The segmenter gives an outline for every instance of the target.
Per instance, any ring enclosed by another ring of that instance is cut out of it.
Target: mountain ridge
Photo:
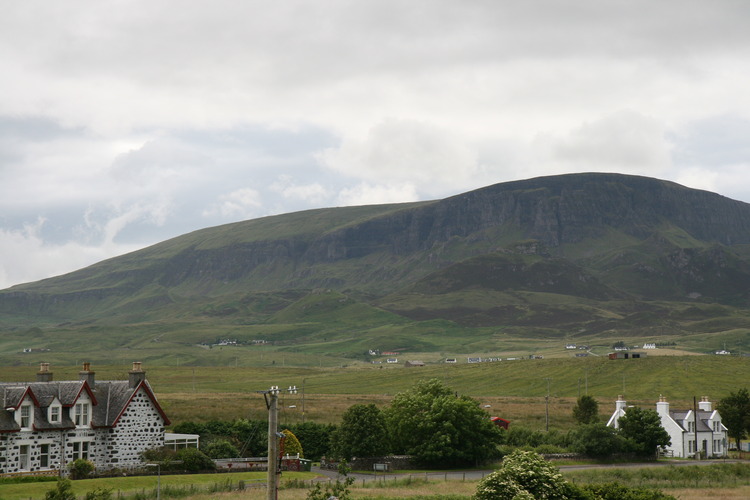
[[[55,325],[64,322],[129,325],[178,318],[181,325],[221,316],[223,329],[242,324],[269,324],[284,316],[286,322],[295,315],[277,313],[315,290],[329,290],[366,305],[368,322],[387,317],[367,308],[374,307],[393,314],[387,321],[397,325],[396,316],[417,321],[447,320],[461,327],[518,327],[533,325],[537,332],[603,332],[619,324],[625,328],[643,328],[643,320],[633,320],[645,310],[656,311],[654,324],[677,324],[673,311],[685,309],[690,303],[719,304],[732,308],[731,315],[745,315],[750,299],[750,205],[715,194],[648,177],[601,173],[550,176],[497,184],[440,200],[386,205],[317,209],[234,223],[195,231],[129,254],[104,261],[72,273],[0,291],[0,312],[7,316],[2,324],[13,329],[22,323]],[[366,336],[373,324],[353,326]]]

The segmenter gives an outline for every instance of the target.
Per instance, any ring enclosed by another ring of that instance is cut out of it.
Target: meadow
[[[165,410],[173,422],[244,418],[265,419],[267,412],[261,392],[274,384],[283,388],[297,386],[297,394],[281,394],[280,421],[292,423],[307,421],[338,423],[343,412],[353,404],[371,402],[385,406],[395,394],[407,389],[420,379],[437,378],[458,393],[472,396],[493,415],[509,419],[527,427],[540,429],[545,427],[546,397],[549,389],[550,428],[566,429],[572,427],[572,408],[578,395],[589,394],[599,401],[601,415],[612,413],[617,395],[623,395],[629,403],[651,407],[662,394],[676,407],[691,407],[693,398],[707,395],[713,402],[746,385],[750,377],[750,358],[730,356],[650,356],[644,359],[616,360],[590,356],[582,358],[524,359],[486,363],[469,364],[464,361],[456,364],[436,363],[409,368],[402,365],[362,364],[345,367],[287,367],[280,363],[272,366],[154,366],[144,365],[149,380]],[[32,380],[39,365],[3,367],[3,380]],[[128,365],[93,365],[98,380],[127,378]],[[57,365],[53,368],[55,380],[77,379],[79,367]]]

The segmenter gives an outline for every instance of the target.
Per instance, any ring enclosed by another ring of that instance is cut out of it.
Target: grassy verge
[[[161,482],[162,491],[173,489],[189,488],[192,484],[195,488],[194,493],[211,489],[217,489],[229,480],[236,486],[237,481],[244,481],[248,486],[266,482],[266,472],[249,472],[245,473],[177,475],[161,475]],[[125,477],[102,478],[73,481],[73,491],[79,497],[97,488],[111,489],[117,499],[119,495],[125,497],[139,493],[148,493],[155,490],[157,483],[157,476],[131,476]],[[7,500],[22,500],[44,498],[46,492],[56,486],[55,482],[41,482],[37,483],[8,484],[0,485],[0,499]],[[285,472],[284,476],[285,480],[314,478],[315,474],[304,472]]]

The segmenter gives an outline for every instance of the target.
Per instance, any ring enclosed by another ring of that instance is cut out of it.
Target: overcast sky
[[[750,2],[742,0],[512,1],[327,0],[323,1],[68,0],[64,2],[0,0],[0,288],[57,275],[203,227],[311,208],[434,199],[501,182],[557,173],[596,171],[648,175],[750,202]]]

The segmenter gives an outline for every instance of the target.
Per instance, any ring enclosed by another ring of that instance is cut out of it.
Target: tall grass
[[[643,486],[662,489],[691,488],[733,488],[750,485],[750,464],[742,463],[721,463],[708,466],[689,465],[633,468],[615,468],[591,469],[580,471],[563,471],[566,478],[574,482],[583,484],[596,483],[603,483],[615,481],[628,486]]]

